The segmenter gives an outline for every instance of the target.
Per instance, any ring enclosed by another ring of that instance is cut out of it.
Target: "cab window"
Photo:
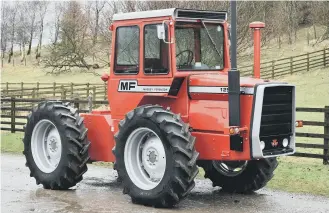
[[[123,27],[118,27],[116,31],[116,38],[115,67],[114,72],[117,74],[138,74],[139,62],[139,27],[137,26],[125,26]]]
[[[149,25],[145,25],[144,30],[144,73],[147,74],[167,74],[169,70],[168,54],[168,49],[169,45],[165,43],[164,42],[163,40],[158,38],[157,33],[157,25],[160,25],[158,24],[151,24]],[[166,28],[166,35],[168,31],[166,27],[165,30]]]
[[[224,59],[223,55],[224,49],[224,39],[223,28],[221,24],[217,23],[206,23],[202,21],[200,22],[176,22],[175,29],[176,60],[176,68],[179,70],[186,70],[190,71],[197,70],[201,71],[204,70],[222,70],[224,67]]]

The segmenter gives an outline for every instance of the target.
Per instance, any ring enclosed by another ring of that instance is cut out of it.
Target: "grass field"
[[[329,166],[322,165],[322,160],[305,159],[293,157],[280,157],[279,160],[279,165],[275,172],[274,178],[269,182],[268,186],[269,188],[281,190],[290,192],[309,193],[319,195],[329,196]],[[1,133],[1,152],[8,152],[17,154],[21,154],[23,150],[23,145],[22,141],[23,135],[22,133]],[[106,166],[111,167],[112,165],[108,163],[97,162],[96,165],[102,166]],[[203,171],[201,168],[199,173],[198,178],[203,178]]]

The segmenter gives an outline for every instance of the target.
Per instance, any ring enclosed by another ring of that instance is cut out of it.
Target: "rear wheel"
[[[119,123],[119,132],[115,135],[116,145],[114,153],[116,157],[116,166],[119,176],[123,180],[124,192],[130,195],[134,203],[136,203],[158,207],[170,207],[176,204],[181,200],[185,198],[195,185],[194,179],[198,172],[196,164],[198,155],[194,147],[195,139],[188,130],[188,126],[176,115],[160,106],[154,106],[150,105],[139,107],[127,114],[124,120]]]
[[[258,190],[266,185],[269,180],[273,177],[273,173],[276,168],[278,164],[276,158],[269,158],[265,159],[256,160],[248,161],[201,161],[197,164],[204,169],[205,173],[205,178],[209,178],[213,182],[213,186],[219,186],[225,191],[230,192],[243,193],[247,193]]]
[[[90,144],[87,139],[87,130],[83,123],[83,118],[80,117],[75,109],[70,107],[68,103],[64,104],[61,102],[49,102],[41,102],[37,107],[33,108],[32,112],[28,117],[24,138],[24,149],[23,153],[26,158],[26,165],[30,170],[30,176],[35,178],[37,184],[41,184],[48,189],[67,189],[75,185],[82,180],[82,176],[87,170],[86,164],[89,159],[88,150]]]

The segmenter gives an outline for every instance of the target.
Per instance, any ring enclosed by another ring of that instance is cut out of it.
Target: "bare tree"
[[[121,11],[124,12],[132,12],[136,11],[138,2],[137,0],[132,0],[128,1],[120,1]]]
[[[29,1],[31,2],[26,2],[27,4],[26,11],[28,19],[28,24],[27,22],[29,29],[29,35],[28,48],[27,55],[29,55],[31,54],[32,42],[33,38],[36,28],[36,8],[38,4],[38,2],[34,1]]]
[[[100,16],[103,9],[106,3],[105,1],[101,1],[97,0],[93,2],[91,2],[91,9],[94,13],[94,21],[93,26],[94,24],[93,35],[93,45],[95,45],[97,41],[99,30],[100,20]]]
[[[8,24],[9,18],[9,9],[10,9],[8,5],[3,5],[1,8],[1,56],[2,60],[5,56],[5,53],[7,49],[7,45],[9,32],[9,22]]]
[[[91,66],[86,62],[86,57],[90,55],[90,50],[92,47],[92,41],[88,35],[88,23],[87,16],[84,14],[80,4],[74,1],[70,1],[63,12],[63,17],[60,24],[60,31],[61,41],[56,44],[50,46],[49,49],[50,54],[45,57],[43,61],[46,67],[52,68],[52,73],[70,72],[72,67],[84,68],[89,70]]]
[[[29,38],[28,33],[29,30],[28,21],[26,17],[26,11],[28,8],[28,2],[23,2],[22,4],[18,4],[17,6],[18,10],[17,15],[17,22],[16,26],[17,30],[16,37],[16,42],[19,44],[21,52],[21,62],[25,61],[26,53],[25,47]]]
[[[53,44],[56,44],[58,42],[59,36],[60,25],[61,17],[63,13],[64,6],[62,2],[56,2],[55,5],[55,28],[54,39]]]
[[[325,1],[321,2],[313,2],[312,7],[312,15],[314,19],[314,21],[321,25],[325,26],[325,30],[323,34],[318,38],[317,43],[320,42],[325,41],[323,40],[329,39],[329,3],[328,1]]]
[[[38,11],[39,27],[39,39],[36,51],[36,59],[37,59],[42,56],[41,55],[42,42],[44,26],[44,20],[47,10],[48,4],[49,2],[44,1],[40,1],[39,3],[38,1],[37,13]]]
[[[16,24],[16,18],[18,9],[16,4],[9,7],[8,9],[9,16],[8,17],[10,29],[10,48],[9,52],[8,63],[10,63],[13,55],[14,54],[13,47],[14,47]]]

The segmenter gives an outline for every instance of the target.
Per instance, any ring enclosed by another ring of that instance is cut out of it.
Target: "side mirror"
[[[171,44],[175,42],[171,41],[166,41],[166,28],[165,21],[166,23],[165,19],[162,24],[157,25],[157,33],[158,39],[163,40],[164,43]],[[170,24],[172,24],[171,22]]]
[[[159,25],[161,24],[157,25],[157,33],[158,39],[163,40],[165,39],[165,28],[164,24]]]

